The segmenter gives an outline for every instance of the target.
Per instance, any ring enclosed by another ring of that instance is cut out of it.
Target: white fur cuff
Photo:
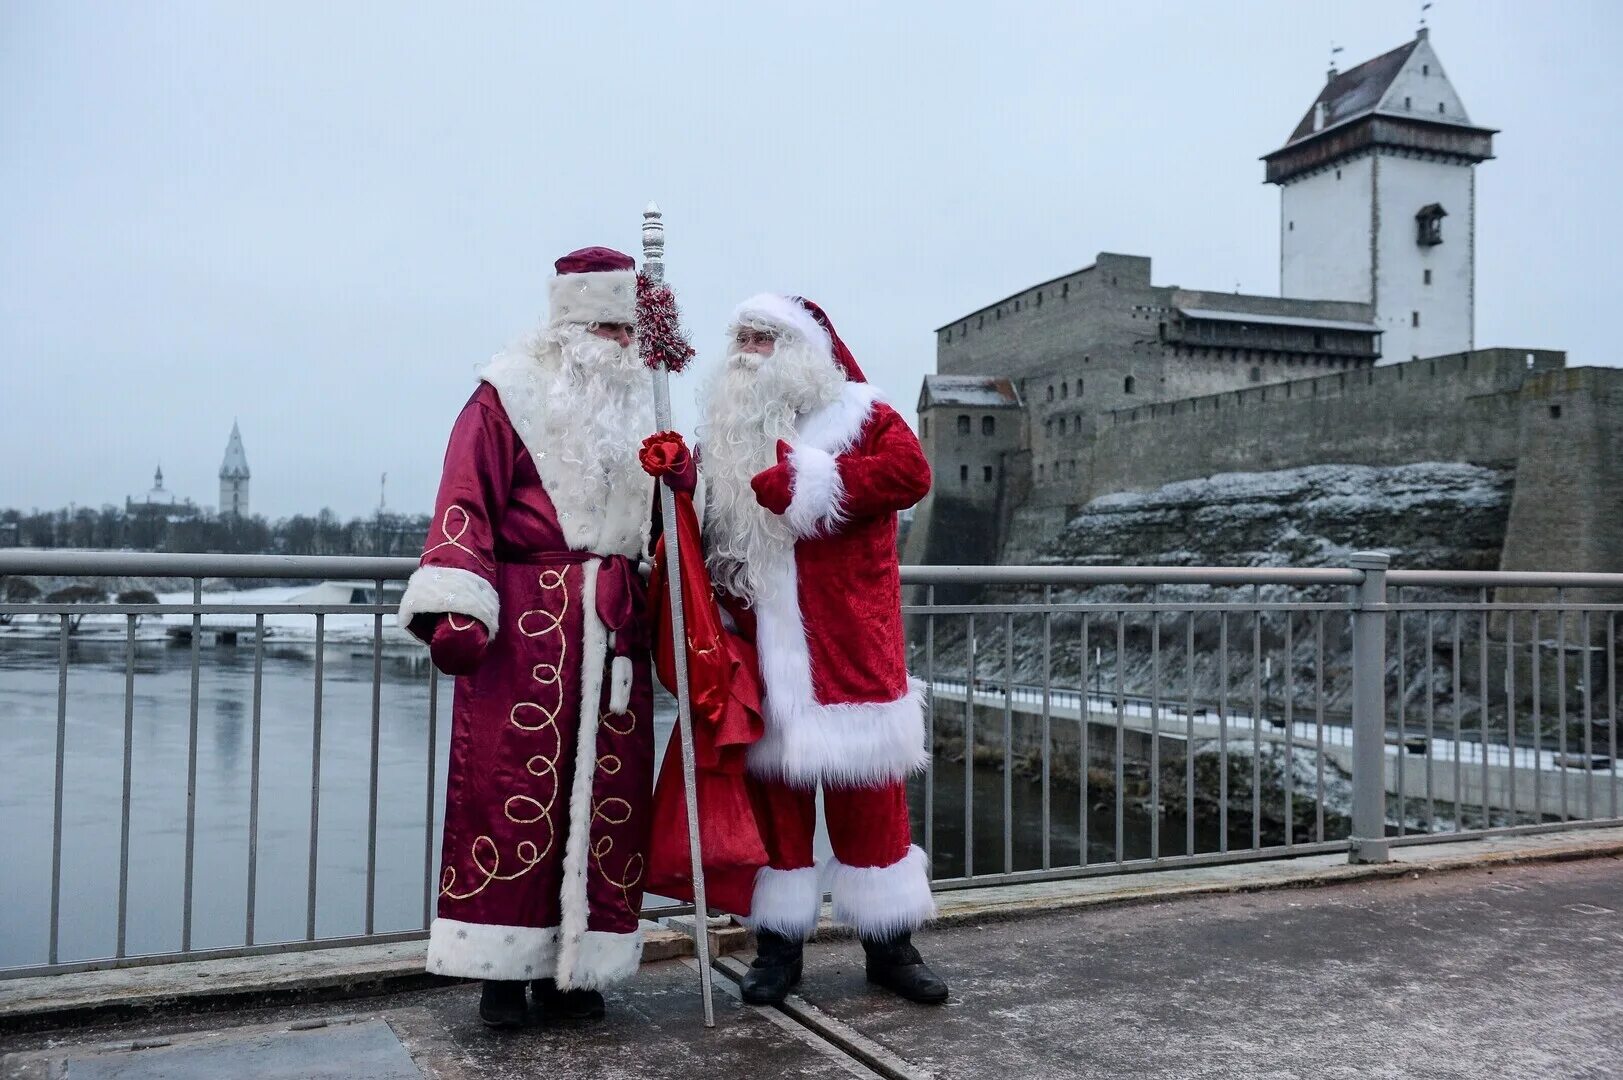
[[[902,780],[929,765],[930,755],[924,743],[923,705],[924,683],[910,677],[908,693],[890,702],[778,707],[769,694],[766,703],[768,714],[765,733],[747,752],[747,768],[757,778],[780,780],[795,786],[810,786],[818,783],[859,786]]]
[[[588,931],[583,936],[571,970],[564,970],[561,963],[557,975],[559,988],[599,989],[624,980],[636,972],[640,964],[642,951],[641,928],[628,933],[619,934],[599,931]]]
[[[452,977],[517,981],[551,976],[556,962],[558,929],[474,923],[440,917],[431,924],[426,966],[429,972]]]
[[[635,272],[626,270],[559,275],[549,280],[550,323],[555,326],[565,323],[635,323]]]
[[[611,666],[611,682],[609,704],[609,711],[616,714],[622,714],[627,711],[633,686],[634,666],[630,656],[618,656],[613,659]]]
[[[922,849],[913,844],[902,859],[887,867],[852,867],[831,858],[825,865],[831,888],[835,921],[854,927],[862,938],[882,938],[914,930],[935,915],[936,908],[929,884],[928,861]]]
[[[739,919],[753,931],[769,930],[791,938],[806,939],[816,927],[822,901],[822,889],[816,867],[782,870],[767,866],[758,870],[752,897],[750,916]]]
[[[797,537],[809,537],[833,531],[844,521],[844,490],[836,458],[828,452],[814,447],[800,446],[792,451],[789,459],[792,471],[790,504],[784,515],[785,521]]]
[[[455,567],[423,565],[411,575],[400,604],[398,622],[402,628],[408,627],[412,619],[419,614],[451,612],[476,619],[483,624],[492,641],[498,631],[499,597],[494,587],[478,574]]]

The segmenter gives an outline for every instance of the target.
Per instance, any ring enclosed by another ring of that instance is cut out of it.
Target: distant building
[[[161,464],[155,470],[153,487],[139,499],[126,496],[126,513],[132,515],[148,515],[167,519],[174,516],[187,517],[195,516],[198,510],[189,499],[184,499],[165,487]]]
[[[1418,462],[1467,463],[1500,470],[1515,486],[1501,552],[1504,569],[1612,570],[1623,564],[1623,393],[1623,369],[1567,367],[1564,353],[1528,348],[1477,349],[1474,339],[1475,165],[1491,158],[1493,130],[1472,125],[1423,30],[1413,41],[1329,80],[1281,149],[1265,156],[1267,181],[1281,186],[1281,297],[1156,285],[1148,256],[1100,252],[1090,266],[1029,286],[938,327],[936,373],[925,377],[918,404],[919,432],[935,481],[907,534],[905,561],[929,564],[1020,562],[1034,557],[1090,500],[1230,472],[1262,472],[1331,464],[1395,467]]]
[[[250,470],[247,461],[238,425],[234,421],[219,473],[220,488],[219,513],[221,517],[230,516],[245,517],[249,515]]]
[[[1331,69],[1326,85],[1281,148],[1265,156],[1266,181],[1281,186],[1281,295],[1291,297],[1371,303],[1382,337],[1384,363],[1470,351],[1474,348],[1475,165],[1492,158],[1493,130],[1473,124],[1422,28],[1414,40],[1341,74]]]

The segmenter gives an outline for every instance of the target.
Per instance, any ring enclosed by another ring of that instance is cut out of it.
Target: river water
[[[122,640],[70,640],[61,848],[60,959],[64,962],[112,955],[116,946],[125,711],[125,648]],[[127,953],[169,952],[182,947],[191,650],[144,639],[136,645],[131,733]],[[45,963],[49,935],[57,697],[57,644],[9,636],[0,642],[0,863],[0,967]],[[246,941],[253,764],[253,650],[247,638],[240,647],[204,647],[199,668],[192,949],[235,947]],[[263,659],[254,941],[300,940],[306,933],[316,678],[313,644],[266,642]],[[392,655],[384,660],[380,697],[377,866],[374,927],[378,933],[422,927],[426,881],[436,880],[452,680],[439,676],[435,791],[427,792],[430,667]],[[360,934],[365,928],[368,805],[373,684],[371,646],[360,642],[329,644],[324,655],[314,933],[318,938]],[[963,765],[938,754],[935,766],[935,864],[938,877],[962,873]],[[1003,869],[1002,777],[996,768],[981,765],[975,775],[975,866],[980,873]],[[1018,777],[1012,788],[1014,866],[1037,867],[1041,849],[1041,789]],[[1077,861],[1076,788],[1053,785],[1053,864]],[[655,735],[662,752],[674,721],[674,702],[661,698]],[[1102,820],[1093,831],[1090,858],[1109,857],[1112,826]],[[1128,853],[1143,849],[1147,823],[1129,813]],[[916,834],[922,842],[923,783],[911,790]]]

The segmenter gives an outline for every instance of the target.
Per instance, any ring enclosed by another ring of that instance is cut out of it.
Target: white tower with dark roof
[[[250,473],[238,425],[234,422],[219,474],[220,488],[219,513],[223,516],[231,515],[245,517],[249,515],[249,495]]]
[[[1372,302],[1382,337],[1382,362],[1389,363],[1474,349],[1475,166],[1492,157],[1492,130],[1473,125],[1422,28],[1413,41],[1340,74],[1332,69],[1324,88],[1282,148],[1266,156],[1266,180],[1281,187],[1281,296],[1296,298]]]

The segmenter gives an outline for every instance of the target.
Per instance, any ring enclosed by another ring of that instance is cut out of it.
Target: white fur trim
[[[869,868],[848,866],[831,857],[824,866],[831,887],[833,912],[836,921],[852,927],[863,937],[874,939],[912,931],[934,916],[937,910],[929,884],[928,861],[922,849],[913,844],[902,859],[890,866]]]
[[[747,322],[760,322],[797,335],[820,352],[825,358],[832,359],[832,344],[828,334],[807,309],[792,297],[774,293],[762,293],[745,300],[734,311],[731,323],[732,330]]]
[[[599,989],[619,982],[635,974],[641,962],[642,948],[641,927],[629,933],[614,933],[599,931],[587,931],[579,945],[579,951],[567,981],[560,968],[558,983],[561,988]]]
[[[429,972],[452,977],[503,980],[522,980],[550,977],[556,963],[558,927],[542,928],[475,923],[440,917],[431,922],[426,967]]]
[[[549,280],[550,322],[554,326],[564,323],[635,323],[636,279],[634,271],[626,270],[557,275]]]
[[[747,764],[750,773],[758,778],[779,780],[799,787],[822,783],[850,786],[899,781],[929,766],[930,755],[924,745],[923,705],[924,683],[910,677],[908,693],[892,701],[879,703],[811,704],[787,708],[779,707],[785,696],[771,693],[772,679],[768,677],[766,734],[748,749]]]
[[[583,942],[587,933],[588,911],[587,877],[590,827],[593,819],[592,795],[597,769],[597,735],[603,676],[603,659],[607,646],[607,633],[596,612],[597,571],[602,561],[593,559],[584,564],[581,606],[584,613],[581,670],[581,690],[574,770],[568,815],[568,835],[564,858],[560,901],[562,914],[557,976],[560,987],[569,988],[581,967]]]
[[[629,656],[616,656],[611,663],[611,680],[609,710],[615,713],[624,713],[628,707],[633,683],[633,662]]]
[[[883,395],[869,383],[846,382],[841,388],[840,396],[833,402],[809,413],[796,422],[797,437],[793,441],[796,450],[808,447],[823,451],[837,457],[849,451],[856,443],[868,421],[876,403],[884,400]]]
[[[426,565],[413,572],[400,602],[398,622],[403,629],[419,614],[452,612],[476,619],[483,624],[492,641],[497,633],[499,610],[499,596],[494,587],[478,574],[460,568]]]
[[[785,522],[797,537],[809,537],[837,530],[844,521],[844,488],[834,456],[816,447],[802,446],[792,451],[789,457],[791,468],[791,501],[784,515]]]
[[[751,914],[739,920],[753,931],[770,930],[792,938],[807,939],[816,927],[822,903],[822,888],[816,866],[782,871],[768,866],[758,870],[751,901]]]
[[[584,505],[570,502],[565,494],[572,490],[568,475],[571,467],[547,440],[547,404],[539,360],[520,348],[499,353],[480,371],[480,378],[494,387],[511,423],[531,456],[549,498],[558,512],[560,529],[572,550],[635,556],[645,548],[651,519],[653,480],[643,474],[628,482],[612,484],[601,505]]]

